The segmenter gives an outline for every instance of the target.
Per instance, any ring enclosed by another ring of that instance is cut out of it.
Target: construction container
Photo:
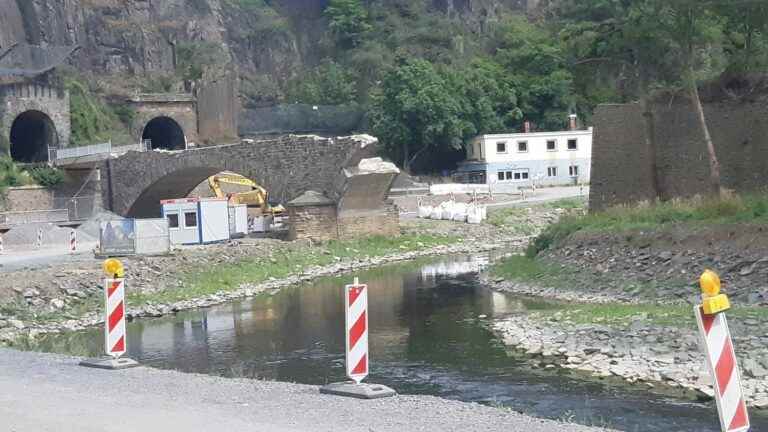
[[[171,244],[178,244],[187,245],[212,243],[230,240],[230,227],[229,206],[227,198],[182,198],[161,201],[163,218],[168,220],[170,239]]]

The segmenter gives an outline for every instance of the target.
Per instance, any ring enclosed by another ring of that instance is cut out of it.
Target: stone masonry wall
[[[313,241],[325,241],[338,239],[336,207],[332,203],[332,205],[291,207],[288,209],[290,220],[289,240],[306,239],[310,239]]]
[[[240,110],[238,95],[238,86],[237,73],[233,70],[228,70],[215,76],[213,71],[206,71],[201,81],[197,94],[198,121],[200,145],[206,145],[210,143],[235,141],[238,136],[238,122]]]
[[[383,209],[369,212],[359,212],[347,213],[339,216],[338,223],[338,231],[340,239],[350,239],[360,237],[376,235],[387,236],[400,236],[399,219],[399,211],[393,202],[389,202]]]
[[[652,178],[652,161],[644,143],[650,134],[645,126],[642,109],[637,104],[599,106],[595,115],[595,141],[593,149],[593,180],[589,207],[595,211],[611,206],[655,197]],[[720,164],[723,187],[742,192],[764,190],[768,184],[768,105],[757,102],[719,102],[704,104],[705,112]],[[702,132],[692,106],[687,100],[678,98],[674,104],[662,103],[652,105],[653,133],[651,137],[655,142],[659,197],[666,200],[678,197],[688,197],[709,192],[709,163]]]
[[[167,117],[173,119],[182,128],[188,144],[197,144],[199,140],[198,129],[198,123],[196,105],[191,95],[188,95],[188,100],[168,101],[154,101],[150,100],[142,101],[135,100],[131,102],[136,112],[131,132],[136,142],[140,141],[147,123],[158,117]]]
[[[67,148],[70,142],[71,127],[70,112],[70,97],[67,91],[33,83],[24,84],[14,84],[0,87],[0,152],[10,155],[10,134],[13,123],[20,114],[32,110],[41,112],[47,115],[52,121],[57,134],[58,142],[52,144]]]
[[[0,205],[0,210],[4,211],[19,212],[28,211],[51,210],[55,208],[54,201],[54,194],[52,190],[39,186],[23,186],[21,187],[13,187],[6,190],[4,199]]]
[[[184,197],[209,176],[222,171],[233,171],[252,179],[267,189],[274,200],[285,203],[311,189],[331,196],[338,173],[345,167],[355,166],[364,158],[372,156],[376,151],[376,141],[368,137],[357,137],[323,138],[315,136],[289,136],[278,139],[213,147],[205,147],[179,152],[130,152],[118,158],[106,160],[101,170],[103,200],[105,207],[119,214],[141,217],[159,216],[159,200]]]

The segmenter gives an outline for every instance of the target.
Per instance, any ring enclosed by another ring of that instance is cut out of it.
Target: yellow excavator
[[[251,208],[259,208],[262,214],[280,215],[285,212],[285,208],[281,205],[273,207],[269,205],[268,198],[268,194],[266,190],[253,181],[239,174],[228,172],[225,172],[209,177],[208,182],[212,190],[218,198],[227,198],[232,205],[244,204]],[[222,184],[228,184],[244,186],[251,188],[251,190],[246,192],[240,192],[225,194],[221,187]]]

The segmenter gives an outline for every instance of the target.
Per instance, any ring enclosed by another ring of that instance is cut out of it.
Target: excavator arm
[[[270,207],[268,203],[268,194],[266,190],[253,181],[245,177],[238,174],[225,172],[211,177],[208,180],[210,187],[217,197],[222,198],[227,197],[221,188],[221,184],[231,184],[250,187],[252,191],[231,194],[229,198],[231,203],[238,204],[244,204],[255,207],[257,206],[261,208],[262,212],[276,214],[281,213],[285,210],[282,206]]]

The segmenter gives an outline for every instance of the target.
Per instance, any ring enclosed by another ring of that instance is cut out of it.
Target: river
[[[513,356],[487,326],[492,319],[525,312],[535,303],[489,290],[478,281],[477,272],[489,261],[485,256],[440,259],[388,266],[356,275],[369,286],[369,307],[371,375],[367,381],[388,385],[401,393],[425,394],[504,407],[535,416],[636,432],[671,431],[719,432],[714,405],[672,398],[615,382],[609,383],[571,375],[562,370],[534,369],[524,358]],[[350,277],[321,279],[303,286],[290,287],[274,294],[203,310],[185,312],[161,319],[143,319],[129,324],[128,355],[147,366],[223,376],[286,381],[320,385],[344,379],[343,285]],[[44,337],[37,348],[43,350],[96,357],[102,350],[102,330],[94,330]],[[768,430],[768,418],[753,418],[754,430]]]

